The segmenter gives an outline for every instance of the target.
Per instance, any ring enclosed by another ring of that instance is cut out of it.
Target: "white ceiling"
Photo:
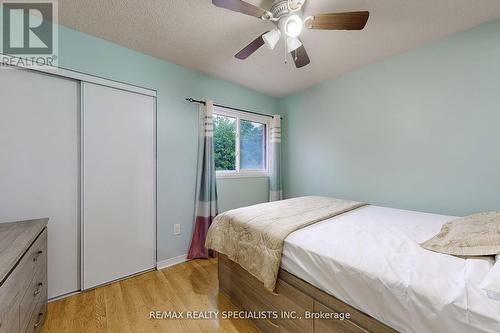
[[[292,62],[284,64],[284,44],[273,51],[263,47],[245,61],[236,60],[233,55],[252,40],[271,27],[271,23],[213,6],[209,0],[64,0],[59,2],[59,22],[64,25],[171,62],[249,87],[272,96],[283,96],[311,86],[325,80],[334,78],[341,74],[431,41],[451,33],[463,30],[500,16],[500,0],[307,0],[305,15],[329,12],[337,12],[355,10],[370,10],[371,16],[364,31],[332,31],[308,30],[303,33],[302,39],[311,59],[311,64],[301,69],[296,69]],[[247,0],[268,10],[272,0]]]

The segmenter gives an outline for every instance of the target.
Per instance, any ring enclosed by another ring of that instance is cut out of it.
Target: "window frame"
[[[213,116],[219,115],[234,118],[236,123],[235,154],[235,170],[231,170],[227,171],[219,170],[216,171],[216,179],[239,178],[248,178],[269,177],[270,174],[269,169],[270,155],[269,157],[270,145],[270,135],[271,117],[257,115],[242,111],[238,111],[218,106],[214,106],[213,112]],[[264,145],[265,169],[255,169],[253,170],[249,169],[241,170],[240,165],[241,161],[240,146],[240,122],[241,120],[259,123],[265,125],[265,140]],[[215,133],[214,135],[214,142],[215,140]]]

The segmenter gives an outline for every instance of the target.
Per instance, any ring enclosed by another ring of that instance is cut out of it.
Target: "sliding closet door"
[[[75,291],[80,290],[80,263],[79,259],[80,241],[79,211],[80,195],[79,182],[80,178],[79,105],[80,84],[76,81],[25,70],[0,68],[0,223],[35,218],[49,217],[48,232],[48,296],[51,298]]]
[[[156,263],[155,244],[155,172],[155,101],[153,97],[88,83],[83,83],[82,95],[83,167],[82,183],[83,189],[82,211],[83,241],[83,288],[86,289],[146,270],[154,268]]]

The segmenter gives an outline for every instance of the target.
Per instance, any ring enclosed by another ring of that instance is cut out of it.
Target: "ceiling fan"
[[[287,52],[292,54],[292,57],[297,68],[303,67],[309,64],[310,60],[305,48],[299,37],[304,28],[312,29],[333,30],[362,30],[365,26],[369,17],[369,11],[362,11],[335,13],[327,13],[303,17],[303,6],[306,0],[275,0],[272,4],[270,10],[265,10],[249,3],[239,0],[212,0],[212,3],[216,6],[259,18],[265,21],[269,21],[275,24],[276,28],[262,34],[235,55],[236,58],[243,60],[247,58],[263,45],[266,45],[269,49],[273,50],[283,35],[286,44]]]

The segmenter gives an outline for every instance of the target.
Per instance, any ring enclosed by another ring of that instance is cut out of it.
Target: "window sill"
[[[216,174],[216,178],[219,179],[228,179],[247,178],[267,178],[270,176],[268,172],[217,172]]]

